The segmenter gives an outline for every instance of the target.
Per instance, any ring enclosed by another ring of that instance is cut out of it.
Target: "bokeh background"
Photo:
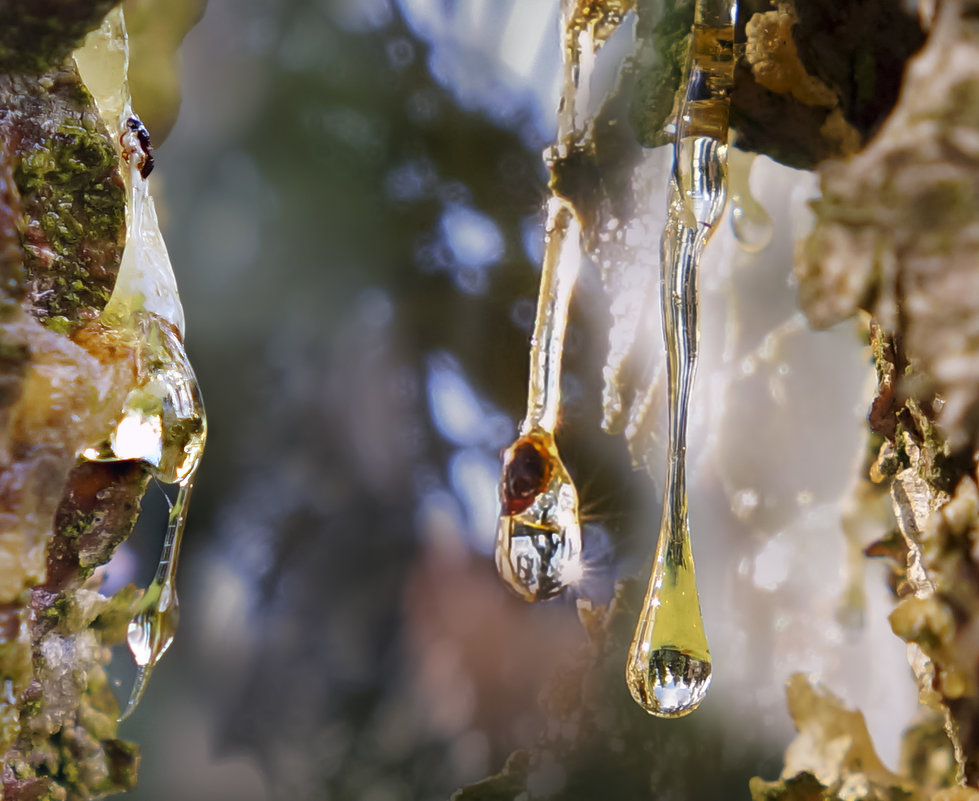
[[[537,700],[550,678],[585,642],[574,601],[608,602],[617,579],[647,574],[655,542],[661,489],[656,476],[634,471],[624,441],[600,432],[600,401],[610,304],[595,268],[586,267],[575,300],[569,337],[560,446],[586,507],[587,580],[559,601],[530,607],[505,591],[492,564],[499,454],[512,438],[524,407],[529,333],[533,325],[546,181],[540,152],[552,139],[560,62],[556,0],[212,0],[182,46],[182,105],[172,131],[158,151],[154,187],[187,316],[187,345],[205,395],[211,431],[189,521],[181,574],[182,628],[124,734],[144,749],[136,801],[216,799],[446,800],[457,787],[499,771],[510,751],[535,745],[547,725]],[[776,222],[773,243],[758,256],[741,252],[727,229],[716,237],[703,271],[703,356],[690,423],[692,529],[706,622],[715,662],[714,688],[698,714],[680,721],[647,720],[669,746],[648,756],[656,779],[650,798],[747,798],[748,776],[775,777],[792,732],[781,689],[790,672],[806,671],[864,711],[883,757],[894,766],[900,729],[913,715],[914,694],[901,643],[888,631],[883,567],[871,566],[862,608],[853,599],[864,584],[841,533],[841,508],[856,469],[872,372],[857,324],[813,334],[796,313],[790,269],[793,241],[804,232],[812,178],[759,160],[751,180]],[[163,494],[151,491],[138,531],[110,569],[110,582],[149,579],[162,532]],[[649,207],[665,209],[665,182]]]

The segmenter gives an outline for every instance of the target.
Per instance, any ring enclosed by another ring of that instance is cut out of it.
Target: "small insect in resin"
[[[552,598],[582,577],[581,542],[577,491],[558,453],[554,437],[560,405],[561,360],[571,295],[580,267],[579,222],[566,202],[552,197],[548,207],[544,259],[530,365],[527,410],[518,438],[505,453],[500,489],[501,507],[495,553],[498,572],[511,589],[528,602]]]
[[[552,470],[548,457],[535,442],[533,438],[525,437],[513,445],[508,451],[504,466],[501,490],[503,512],[507,515],[513,515],[522,512],[530,506],[538,495],[546,489]]]
[[[511,589],[527,601],[540,601],[557,595],[583,578],[582,545],[577,490],[559,455],[555,441],[561,398],[561,365],[571,297],[581,266],[581,223],[569,200],[553,190],[547,205],[545,245],[531,353],[526,412],[517,439],[505,454],[500,488],[501,512],[498,524],[495,555],[498,572]],[[558,129],[555,144],[544,153],[549,169],[581,141],[584,131],[584,116],[594,55],[623,18],[619,8],[604,5],[586,6],[565,2],[561,16],[565,37],[563,52],[564,81],[558,111]]]
[[[141,176],[145,181],[151,173],[155,165],[149,133],[142,121],[137,116],[130,116],[126,122],[127,129],[120,137],[120,143],[123,149],[123,156],[127,162],[133,163],[133,158]]]

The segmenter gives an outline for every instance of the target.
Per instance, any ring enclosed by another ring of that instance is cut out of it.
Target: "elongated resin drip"
[[[581,538],[576,489],[558,453],[554,437],[560,403],[561,361],[571,295],[580,268],[579,223],[567,203],[556,197],[549,201],[541,284],[531,353],[527,412],[517,439],[505,453],[501,489],[501,514],[498,525],[495,553],[498,572],[511,588],[528,602],[553,597],[581,576]]]
[[[192,476],[180,482],[177,497],[170,509],[168,525],[161,556],[154,579],[142,597],[139,611],[129,622],[127,633],[127,643],[137,667],[137,673],[126,708],[119,719],[124,720],[133,712],[143,696],[154,668],[173,641],[179,620],[179,607],[176,589],[176,574],[189,500],[193,485]]]
[[[173,640],[178,618],[178,607],[175,583],[179,553],[191,491],[206,439],[206,417],[196,380],[175,327],[153,315],[142,313],[134,318],[137,340],[138,383],[126,399],[121,416],[106,441],[98,447],[88,449],[81,455],[93,461],[139,460],[145,463],[151,475],[160,482],[179,485],[177,497],[171,508],[162,552],[155,577],[142,598],[139,610],[130,622],[127,641],[137,667],[137,678],[121,720],[129,716],[142,697],[153,669]]]
[[[685,474],[687,405],[695,371],[699,334],[698,327],[697,270],[702,253],[723,212],[726,198],[726,161],[729,100],[734,64],[733,42],[736,2],[697,0],[686,91],[677,122],[667,221],[661,244],[661,295],[669,390],[669,458],[662,519],[654,565],[626,667],[627,684],[635,700],[649,713],[663,717],[678,717],[693,711],[702,702],[711,681],[711,660],[701,614],[690,539]]]
[[[95,99],[106,128],[116,131],[120,157],[129,165],[123,174],[128,195],[127,212],[128,236],[115,286],[99,322],[135,354],[136,384],[128,394],[114,428],[103,440],[79,454],[93,461],[141,460],[157,481],[180,486],[170,512],[163,550],[154,581],[147,589],[129,626],[127,641],[137,666],[137,678],[122,719],[129,716],[142,696],[154,666],[172,642],[177,623],[176,569],[190,494],[206,440],[206,417],[197,381],[183,346],[184,316],[167,250],[161,234],[147,178],[153,165],[148,131],[133,113],[128,83],[129,47],[122,7],[109,11],[100,28],[90,34],[74,56],[82,78]]]
[[[569,201],[554,193],[548,203],[544,254],[535,327],[531,349],[527,412],[515,442],[505,451],[500,489],[501,508],[495,550],[497,569],[510,588],[525,600],[536,601],[553,597],[582,577],[581,540],[577,491],[557,451],[554,435],[560,408],[561,363],[571,295],[580,269],[580,223]],[[556,143],[544,154],[550,168],[582,141],[587,121],[588,90],[596,52],[620,23],[628,6],[620,0],[589,4],[563,0],[564,71]]]

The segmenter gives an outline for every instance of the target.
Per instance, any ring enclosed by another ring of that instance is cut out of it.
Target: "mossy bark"
[[[133,787],[138,759],[136,747],[116,738],[118,707],[103,670],[105,646],[121,640],[135,600],[133,591],[108,600],[97,593],[91,576],[133,528],[148,476],[139,463],[98,464],[82,462],[77,454],[106,434],[135,379],[135,354],[97,322],[113,288],[125,240],[125,194],[113,135],[106,130],[68,55],[116,3],[111,1],[0,0],[0,251],[0,677],[9,689],[0,705],[3,798],[8,801],[49,798],[85,799]]]

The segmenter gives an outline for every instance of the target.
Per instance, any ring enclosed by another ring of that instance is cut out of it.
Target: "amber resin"
[[[505,453],[501,498],[503,509],[497,531],[496,562],[500,575],[517,594],[529,601],[543,600],[554,596],[581,577],[581,535],[578,517],[578,500],[575,488],[558,454],[552,434],[538,428],[520,437]]]
[[[499,573],[510,588],[524,600],[535,601],[553,597],[581,576],[581,543],[577,491],[559,455],[554,436],[560,404],[560,368],[571,293],[580,267],[579,223],[566,202],[554,197],[549,205],[544,263],[531,358],[527,413],[518,438],[505,453],[500,490],[501,512],[497,530],[495,554]]]
[[[206,440],[206,419],[200,390],[183,345],[184,318],[167,250],[163,241],[147,179],[152,167],[149,134],[132,111],[127,78],[129,51],[122,10],[115,8],[75,55],[79,70],[97,103],[106,126],[116,132],[119,155],[129,166],[123,171],[128,195],[127,212],[128,234],[119,275],[99,322],[135,352],[137,385],[129,392],[114,426],[105,438],[80,453],[90,461],[141,461],[157,481],[178,486],[177,496],[171,507],[162,552],[154,580],[146,590],[128,627],[127,642],[137,667],[137,677],[122,718],[132,713],[142,696],[154,668],[173,640],[179,616],[176,589],[178,559],[191,492]]]

